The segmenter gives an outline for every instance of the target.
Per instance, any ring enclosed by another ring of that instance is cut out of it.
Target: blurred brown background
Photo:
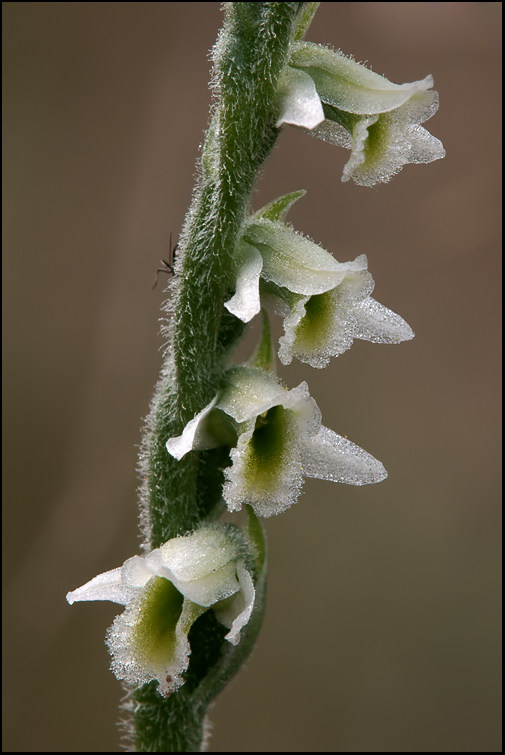
[[[303,498],[286,513],[267,522],[271,559],[268,612],[256,653],[214,706],[211,751],[348,752],[499,752],[500,559],[500,411],[501,3],[322,3],[307,38],[335,46],[400,84],[433,73],[441,110],[426,126],[446,145],[447,159],[430,165],[408,166],[389,184],[370,189],[339,182],[348,153],[286,127],[260,183],[254,207],[302,186],[309,192],[292,213],[290,221],[344,261],[366,252],[376,284],[375,298],[402,315],[417,333],[414,341],[394,347],[359,342],[322,372],[296,363],[280,372],[292,388],[306,378],[328,425],[380,458],[390,473],[385,483],[361,489],[308,480]],[[120,686],[109,671],[104,635],[118,609],[112,604],[66,605],[65,593],[137,552],[136,448],[160,364],[159,310],[163,286],[150,290],[159,258],[166,256],[170,231],[176,239],[191,197],[195,161],[209,114],[209,51],[223,18],[219,3],[9,3],[3,3],[4,97],[4,751],[119,751],[116,723]]]

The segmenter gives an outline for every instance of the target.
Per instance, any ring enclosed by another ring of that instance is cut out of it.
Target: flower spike
[[[359,486],[382,481],[388,475],[379,460],[322,424],[321,413],[305,382],[289,390],[277,377],[268,308],[285,319],[277,355],[285,366],[296,358],[318,369],[349,349],[355,339],[394,344],[414,336],[405,320],[373,299],[374,284],[364,253],[344,263],[284,222],[287,212],[305,192],[299,190],[278,198],[252,215],[248,214],[258,176],[285,123],[351,150],[342,178],[366,186],[389,181],[406,163],[427,163],[445,156],[443,145],[422,126],[439,108],[432,77],[398,86],[338,52],[302,40],[319,3],[225,3],[225,21],[212,52],[212,112],[197,167],[197,183],[179,238],[177,269],[170,298],[162,308],[170,317],[161,329],[167,340],[161,373],[145,424],[139,459],[141,523],[145,550],[67,594],[67,602],[109,600],[123,607],[105,637],[115,675],[129,686],[123,706],[127,749],[148,752],[193,752],[206,750],[209,705],[245,662],[259,633],[265,609],[268,557],[262,520],[285,511],[297,501],[306,477]],[[262,333],[250,360],[237,366],[237,348],[252,319],[262,312]],[[226,508],[233,513],[245,508],[244,527],[218,521]]]

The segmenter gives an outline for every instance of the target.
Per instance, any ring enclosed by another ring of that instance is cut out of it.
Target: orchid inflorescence
[[[220,499],[211,516],[194,527],[125,561],[122,567],[103,573],[67,595],[67,601],[110,600],[126,607],[108,631],[107,642],[115,675],[131,686],[155,682],[159,695],[167,697],[184,685],[191,660],[191,629],[210,610],[223,629],[222,640],[237,646],[265,595],[257,592],[266,569],[264,534],[257,518],[280,514],[299,500],[304,476],[356,485],[380,482],[388,475],[380,461],[321,423],[321,413],[305,382],[288,390],[275,373],[267,310],[283,317],[284,333],[279,340],[278,357],[285,366],[295,358],[319,369],[350,348],[356,339],[393,345],[414,337],[407,322],[371,297],[375,285],[364,253],[350,261],[337,261],[331,254],[295,230],[286,221],[286,214],[305,192],[300,190],[279,198],[245,219],[236,238],[221,307],[245,326],[261,313],[264,328],[256,353],[247,364],[225,366],[215,395],[176,432],[161,441],[167,465],[182,465],[184,460],[219,449],[224,453]],[[342,178],[367,186],[390,180],[406,163],[430,162],[444,156],[442,144],[420,125],[437,111],[438,101],[431,76],[411,84],[396,85],[339,52],[301,40],[296,35],[290,42],[288,58],[277,79],[274,122],[276,130],[289,123],[315,136],[352,150]],[[218,118],[213,118],[204,155],[210,173],[217,172],[220,159],[213,144],[219,137]],[[232,513],[245,507],[249,519],[246,528],[216,520],[225,506]],[[184,263],[178,259],[179,277],[184,281]]]

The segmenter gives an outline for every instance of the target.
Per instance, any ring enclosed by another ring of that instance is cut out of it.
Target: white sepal
[[[223,304],[229,311],[244,322],[249,322],[260,310],[259,280],[263,265],[263,258],[255,247],[241,239],[237,247],[236,254],[237,275],[236,280],[236,292],[232,298]]]
[[[284,123],[296,125],[309,129],[314,128],[324,120],[324,112],[313,79],[306,73],[288,66],[286,70],[280,78],[278,86],[278,91],[280,103],[280,114],[275,127],[280,128]]]
[[[184,429],[182,435],[171,438],[167,441],[166,446],[169,453],[175,458],[179,460],[191,450],[209,449],[217,446],[218,444],[206,430],[206,419],[209,414],[217,402],[217,396],[187,424]]]
[[[241,561],[237,561],[237,574],[240,585],[240,590],[227,600],[220,604],[215,606],[214,611],[219,621],[231,630],[224,638],[234,645],[238,644],[240,637],[240,631],[248,622],[251,616],[255,600],[255,588],[250,574]]]
[[[354,309],[354,313],[356,321],[356,329],[353,337],[375,343],[385,343],[394,344],[409,340],[414,337],[414,332],[402,317],[384,306],[371,297],[368,297],[362,301],[357,303]]]
[[[317,434],[309,438],[304,444],[303,463],[304,474],[310,477],[354,485],[374,484],[387,478],[387,473],[381,462],[352,442],[338,435],[334,431],[322,426]]]
[[[138,588],[145,585],[152,575],[143,565],[142,557],[135,556],[126,561],[122,566],[98,575],[81,587],[68,593],[66,598],[70,605],[76,602],[84,601],[105,600],[117,603],[124,606],[136,595]]]

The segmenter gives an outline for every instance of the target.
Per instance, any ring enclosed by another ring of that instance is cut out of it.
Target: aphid
[[[163,265],[163,267],[158,268],[156,272],[156,276],[155,281],[152,287],[153,289],[156,287],[158,279],[158,274],[161,272],[166,273],[170,275],[175,275],[175,270],[174,268],[176,251],[179,245],[177,242],[172,249],[172,233],[170,233],[169,250],[169,261],[162,259],[160,261]]]

